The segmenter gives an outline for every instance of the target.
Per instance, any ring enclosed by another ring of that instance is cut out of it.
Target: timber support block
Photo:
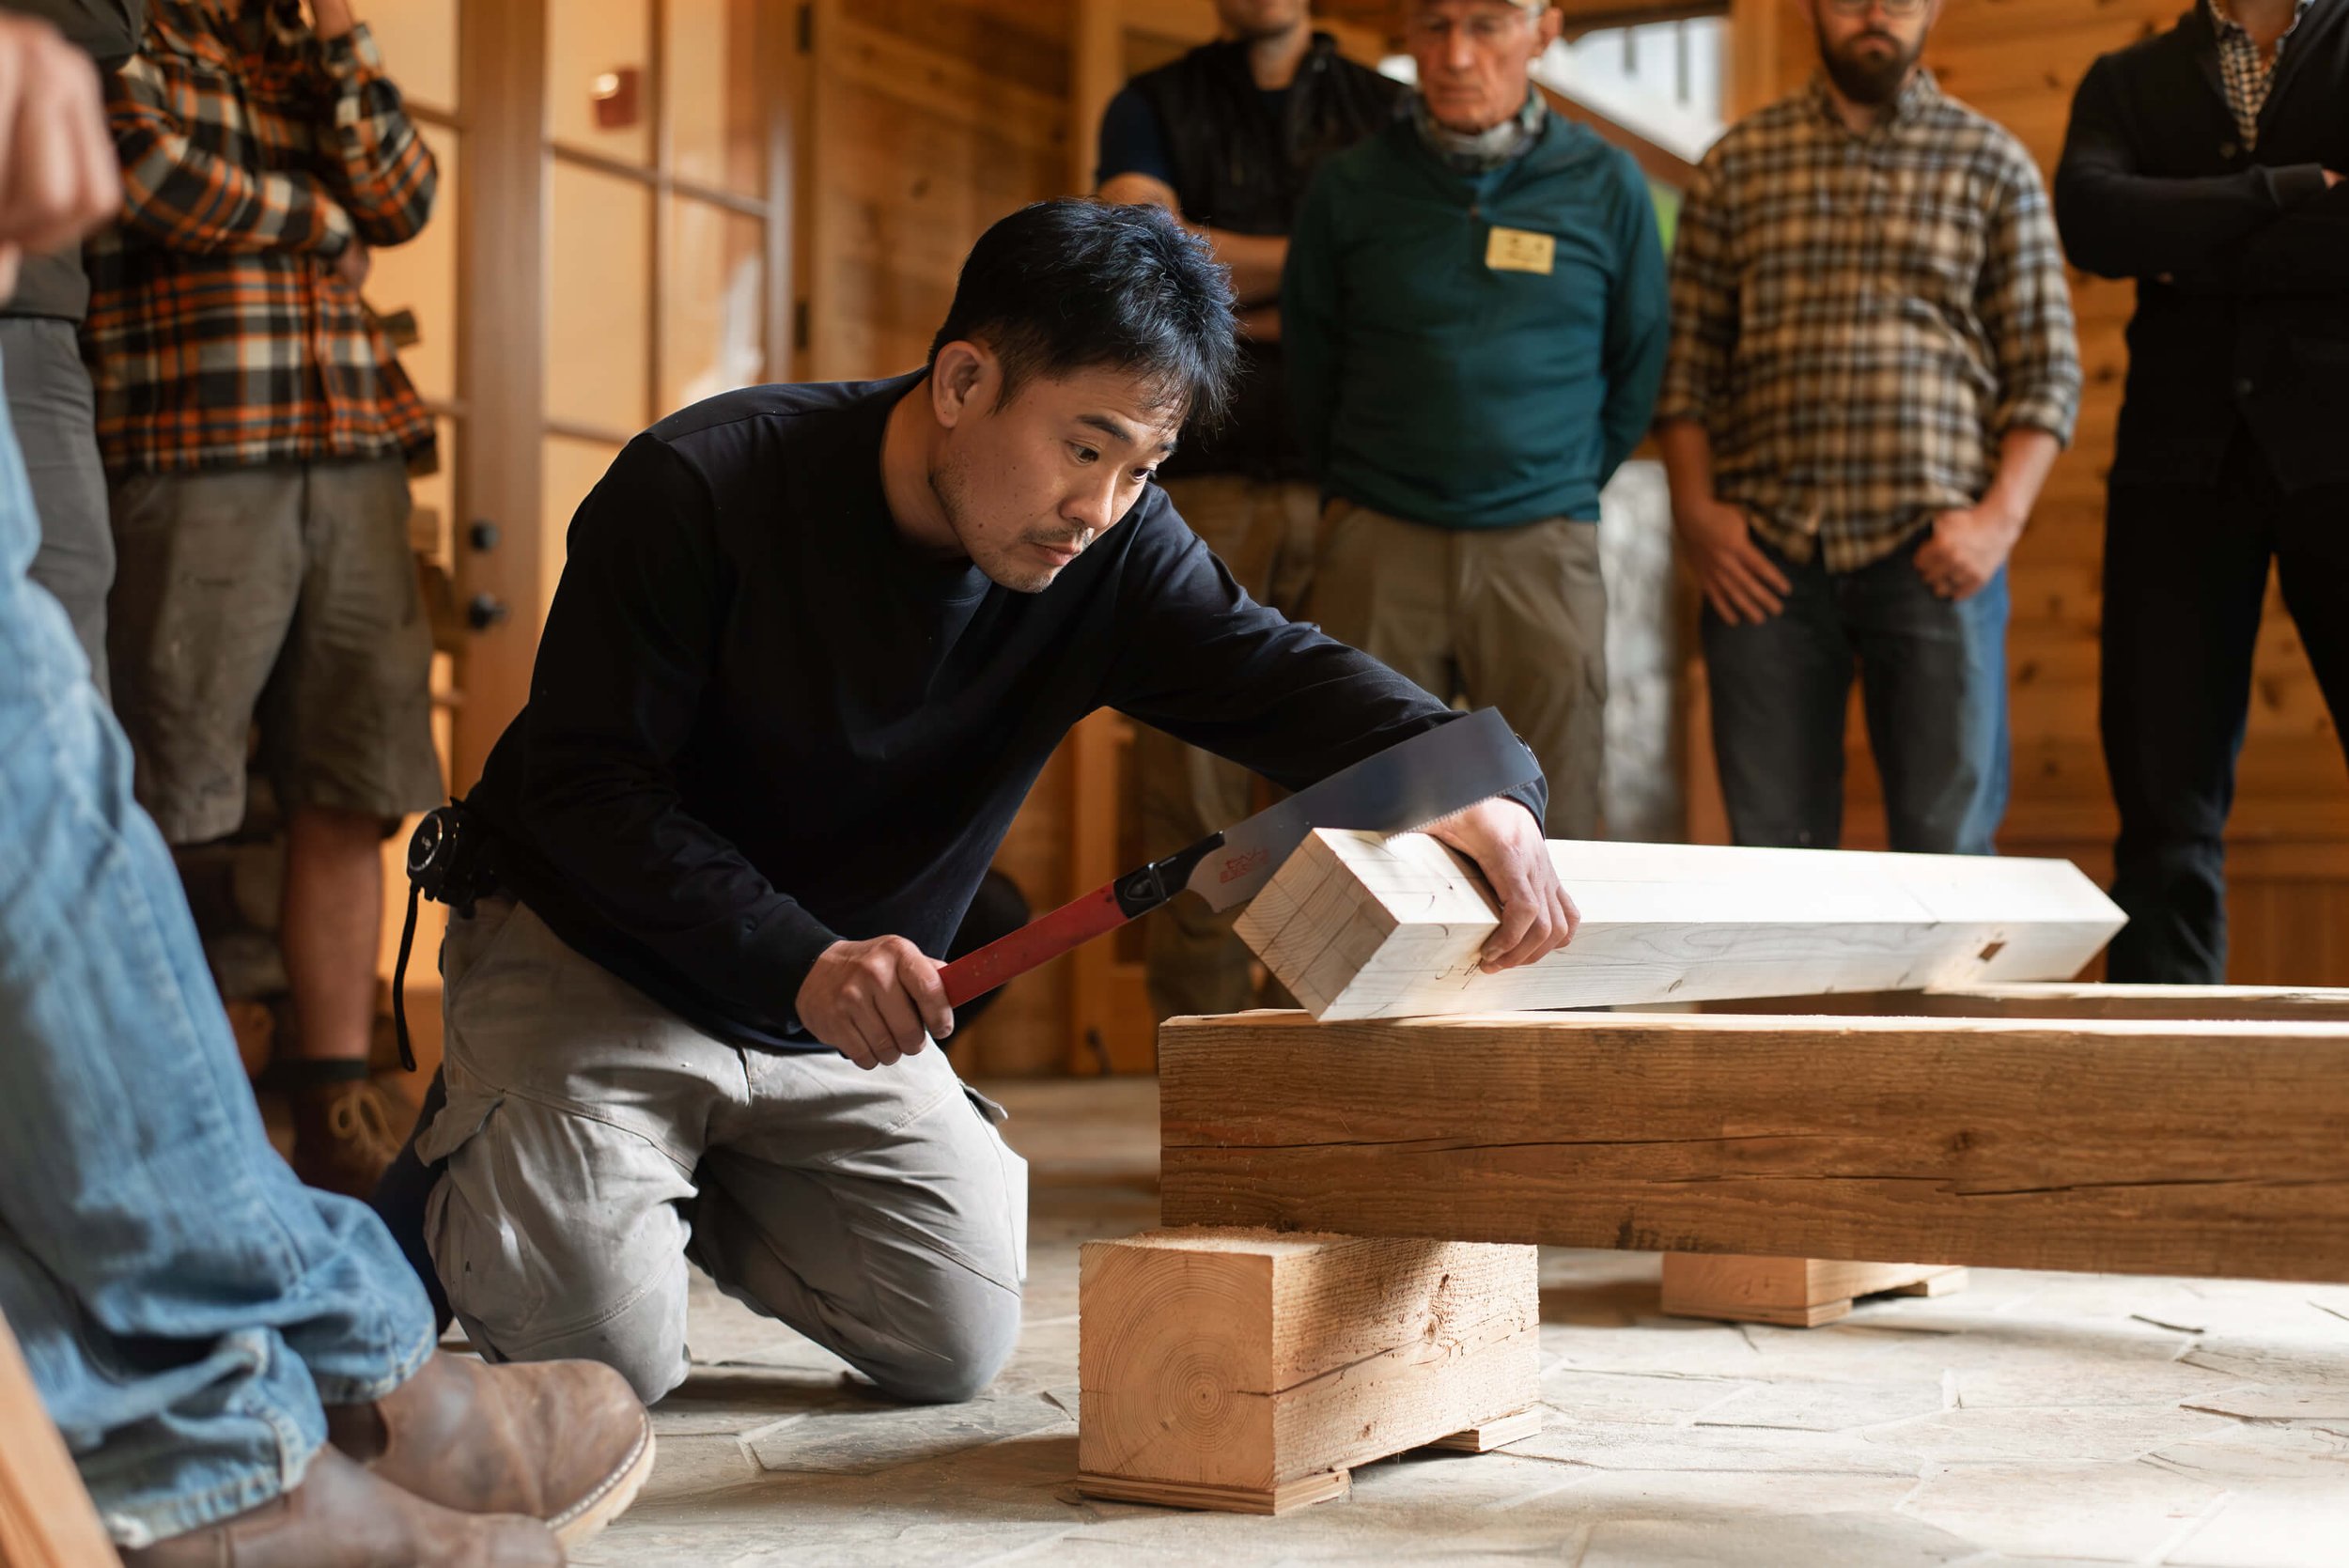
[[[1804,1327],[1817,1327],[1850,1315],[1856,1298],[1877,1295],[1943,1296],[1965,1288],[1967,1269],[1949,1265],[1862,1263],[1829,1260],[1672,1252],[1662,1258],[1661,1311],[1668,1315]]]
[[[1345,1494],[1351,1467],[1436,1444],[1478,1452],[1530,1434],[1525,1418],[1538,1401],[1538,1286],[1533,1247],[1221,1229],[1153,1231],[1126,1240],[1090,1243],[1081,1250],[1079,1492],[1104,1498],[1273,1514]]]

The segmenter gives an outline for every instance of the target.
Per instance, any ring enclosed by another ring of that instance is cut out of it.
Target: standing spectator
[[[1279,289],[1289,231],[1305,191],[1320,163],[1392,121],[1403,91],[1397,84],[1338,54],[1333,39],[1311,29],[1307,0],[1217,0],[1225,38],[1134,79],[1109,103],[1100,128],[1099,193],[1105,201],[1158,204],[1204,235],[1232,274],[1240,317],[1242,358],[1231,417],[1219,428],[1193,428],[1160,475],[1177,510],[1252,597],[1292,615],[1300,613],[1310,582],[1318,494],[1293,430],[1280,346]],[[1134,759],[1147,853],[1168,854],[1251,814],[1251,775],[1237,766],[1138,725]],[[1219,914],[1195,900],[1179,900],[1148,926],[1150,995],[1158,1017],[1233,1012],[1252,1004],[1252,957],[1231,930],[1236,911]]]
[[[303,1061],[278,1063],[295,1110],[295,1168],[313,1185],[365,1196],[397,1147],[384,1106],[366,1079],[382,898],[379,846],[387,824],[442,799],[429,723],[429,634],[407,536],[407,467],[431,459],[432,421],[359,300],[371,245],[405,241],[427,221],[436,169],[347,0],[312,0],[313,29],[289,3],[153,0],[142,54],[113,74],[111,110],[127,196],[120,226],[92,244],[88,343],[119,564],[109,637],[117,708],[135,748],[137,793],[171,844],[201,843],[234,831],[244,816],[249,735],[257,718],[262,759],[288,823],[281,936]]]
[[[2170,31],[2096,62],[2080,85],[2057,179],[2058,216],[2073,260],[2089,272],[2138,280],[2127,379],[2108,498],[2102,630],[2101,736],[2120,815],[2113,895],[2129,919],[2108,953],[2114,981],[2215,984],[2226,975],[2224,846],[2270,564],[2338,729],[2349,727],[2349,11],[2342,0],[2205,0]]]
[[[106,691],[105,606],[114,573],[114,550],[109,530],[105,477],[95,440],[92,389],[77,340],[90,293],[78,242],[57,252],[24,259],[14,293],[0,305],[0,365],[4,365],[7,412],[22,447],[40,527],[40,544],[30,575],[64,604],[101,691]],[[57,27],[67,40],[112,70],[136,51],[142,29],[145,0],[0,0],[0,9],[39,18]]]
[[[1834,847],[1841,838],[1845,715],[1856,663],[1895,850],[1991,854],[2010,780],[2003,644],[2009,607],[2004,566],[2075,418],[2080,380],[2067,287],[2043,183],[2026,150],[2005,131],[1942,94],[1918,62],[1939,0],[1808,0],[1824,69],[1804,90],[1736,124],[1708,153],[1680,217],[1672,288],[1673,350],[1658,416],[1680,543],[1706,598],[1702,620],[1715,741],[1733,836],[1741,845]]]
[[[1630,156],[1549,110],[1531,84],[1530,64],[1559,36],[1561,18],[1543,0],[1413,0],[1408,28],[1419,83],[1408,115],[1367,143],[1332,160],[1312,187],[1296,226],[1283,293],[1284,340],[1301,437],[1328,494],[1312,607],[1331,635],[1366,650],[1441,698],[1499,706],[1538,756],[1551,785],[1546,830],[1551,837],[1590,837],[1596,831],[1603,737],[1605,597],[1596,535],[1600,489],[1645,433],[1665,349],[1667,316],[1660,237],[1648,188]]]

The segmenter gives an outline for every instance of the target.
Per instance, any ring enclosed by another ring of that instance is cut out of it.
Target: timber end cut
[[[1510,1440],[1499,1423],[1538,1403],[1538,1285],[1534,1248],[1225,1229],[1153,1231],[1125,1240],[1088,1243],[1081,1250],[1079,1490],[1091,1496],[1270,1514],[1344,1493],[1349,1467],[1483,1428],[1485,1444]]]
[[[1906,990],[2073,978],[2123,924],[2122,911],[2074,865],[2057,860],[1552,841],[1548,850],[1583,919],[1573,945],[1522,969],[1486,975],[1477,968],[1482,945],[1498,925],[1498,905],[1467,860],[1423,834],[1379,837],[1323,829],[1308,838],[1243,912],[1236,929],[1277,978],[1317,1019],[1335,1020],[1670,1002],[1787,994]]]
[[[1552,1013],[1327,1024],[1292,1011],[1171,1021],[1160,1030],[1161,1216],[1168,1225],[1269,1224],[1346,1234],[1691,1252],[2349,1282],[2349,1024],[2185,1020],[1812,1017]]]

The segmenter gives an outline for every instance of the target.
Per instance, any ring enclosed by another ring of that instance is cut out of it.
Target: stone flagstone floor
[[[1357,1470],[1352,1497],[1273,1520],[1090,1502],[1070,1490],[1076,1454],[1077,1247],[1156,1222],[1156,1099],[1151,1082],[1080,1080],[988,1085],[1015,1112],[1005,1131],[1034,1165],[1031,1276],[1021,1348],[995,1388],[964,1406],[907,1410],[863,1395],[839,1361],[696,1282],[692,1379],[657,1409],[660,1462],[633,1512],[572,1558],[599,1568],[979,1565],[1332,1564],[1570,1565],[1585,1568],[1900,1568],[2123,1562],[2215,1568],[2349,1568],[2349,1288],[1976,1271],[1964,1294],[1865,1304],[1846,1322],[1809,1331],[1685,1322],[1658,1316],[1653,1255],[1547,1250],[1543,1267],[1545,1431],[1501,1454],[1403,1458]]]

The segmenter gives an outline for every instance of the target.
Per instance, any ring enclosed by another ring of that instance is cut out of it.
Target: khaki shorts
[[[110,501],[118,567],[108,613],[115,706],[133,746],[136,796],[171,844],[202,843],[234,831],[244,817],[250,736],[257,720],[261,763],[284,809],[324,808],[393,819],[440,803],[444,790],[430,731],[430,633],[408,537],[410,496],[402,463],[390,458],[184,474],[130,476],[112,485]]]

